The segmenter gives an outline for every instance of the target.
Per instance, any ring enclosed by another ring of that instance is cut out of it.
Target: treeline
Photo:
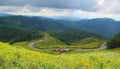
[[[56,38],[69,45],[75,41],[77,41],[85,38],[92,37],[103,39],[105,39],[105,37],[101,35],[94,33],[87,32],[82,30],[72,29],[67,30],[62,32],[59,32],[51,33],[51,37],[52,35],[55,39]]]
[[[6,27],[8,28],[3,27],[5,28],[1,31],[0,32],[0,41],[7,42],[9,42],[11,44],[15,42],[23,41],[34,40],[32,39],[42,38],[42,34],[39,32],[35,32],[29,31],[22,29],[16,28],[12,28],[8,27],[10,28]]]
[[[108,41],[108,45],[107,43],[109,49],[116,48],[120,47],[120,33],[119,33],[115,35]]]

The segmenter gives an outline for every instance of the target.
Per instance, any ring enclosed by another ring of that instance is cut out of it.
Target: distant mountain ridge
[[[84,30],[92,32],[94,32],[105,35],[105,36],[110,37],[115,34],[119,32],[120,32],[120,21],[116,21],[112,19],[106,18],[98,18],[94,19],[86,19],[77,21],[69,22],[69,21],[64,24],[73,28]]]
[[[10,27],[21,28],[26,30],[39,31],[45,31],[49,32],[54,31],[60,31],[70,28],[65,25],[53,19],[45,18],[44,18],[40,17],[42,18],[38,17],[40,18],[34,17],[20,16],[6,16],[4,17],[0,17],[0,28],[3,27]]]
[[[10,14],[4,13],[0,13],[0,17],[7,16],[13,16]]]
[[[116,21],[112,19],[108,18],[103,18],[89,19],[85,19],[73,21],[68,19],[64,20],[55,19],[43,17],[39,17],[35,16],[36,17],[24,16],[1,16],[0,19],[0,30],[1,28],[4,29],[4,27],[10,27],[19,28],[32,31],[39,31],[54,32],[62,31],[73,28],[73,29],[77,29],[82,30],[93,32],[104,35],[108,37],[110,37],[115,34],[119,32],[120,32],[120,21]]]

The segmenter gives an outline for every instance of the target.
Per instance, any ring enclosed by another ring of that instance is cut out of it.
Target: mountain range
[[[97,33],[101,34],[105,36],[110,37],[115,34],[119,32],[120,32],[120,21],[116,21],[112,19],[108,18],[98,18],[94,19],[85,19],[77,21],[73,21],[69,22],[70,21],[63,22],[64,24],[70,27],[82,30],[84,30]]]
[[[0,29],[6,27],[19,28],[32,31],[48,31],[46,32],[60,31],[67,29],[69,28],[65,25],[61,23],[60,22],[53,19],[45,18],[41,17],[37,18],[39,17],[34,17],[20,16],[3,16],[5,17],[0,17]]]
[[[119,32],[120,32],[120,21],[116,21],[112,19],[108,18],[102,18],[90,19],[74,20],[76,21],[68,20],[62,20],[49,18],[41,17],[37,17],[21,16],[1,16],[0,19],[0,27],[1,31],[7,27],[18,28],[26,30],[35,31],[41,31],[52,32],[56,32],[63,31],[69,29],[76,29],[83,30],[96,33],[101,34],[107,37],[110,37],[115,34]]]

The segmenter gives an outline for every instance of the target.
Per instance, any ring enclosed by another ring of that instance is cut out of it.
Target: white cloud
[[[99,0],[97,1],[98,5],[102,6],[105,0]]]
[[[120,9],[119,8],[120,4],[120,0],[98,0],[96,5],[95,5],[98,10],[99,13],[114,14],[120,14]]]
[[[25,6],[25,7],[21,9],[22,8],[17,9],[17,11],[8,12],[6,12],[10,14],[21,15],[25,15],[38,16],[64,16],[68,15],[69,11],[68,11],[64,9],[60,9],[46,8],[39,8],[33,7],[31,8],[27,6]],[[37,11],[33,11],[30,9],[35,8],[37,9]]]

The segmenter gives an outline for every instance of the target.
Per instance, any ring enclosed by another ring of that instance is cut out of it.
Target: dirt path
[[[40,43],[44,41],[45,40],[40,40],[36,42],[32,42],[28,44],[28,46],[35,50],[53,50],[55,49],[47,48],[36,48],[35,44],[38,43]]]
[[[32,42],[27,45],[35,50],[53,50],[55,49],[49,48],[36,48],[35,45],[37,43],[43,42],[45,40],[40,40],[36,42]],[[107,48],[106,43],[105,41],[100,47],[92,49],[82,49],[84,48],[72,49],[75,50],[82,50],[80,51],[89,50],[102,50]],[[64,49],[67,50],[69,49]]]
[[[35,50],[41,50],[43,49],[39,49],[35,47],[35,44],[41,42],[45,41],[44,40],[40,40],[36,42],[32,42],[27,45]]]
[[[100,47],[92,49],[82,49],[84,48],[74,49],[77,50],[102,50],[107,48],[107,44],[106,46],[107,42],[103,42],[105,43],[102,43]]]

